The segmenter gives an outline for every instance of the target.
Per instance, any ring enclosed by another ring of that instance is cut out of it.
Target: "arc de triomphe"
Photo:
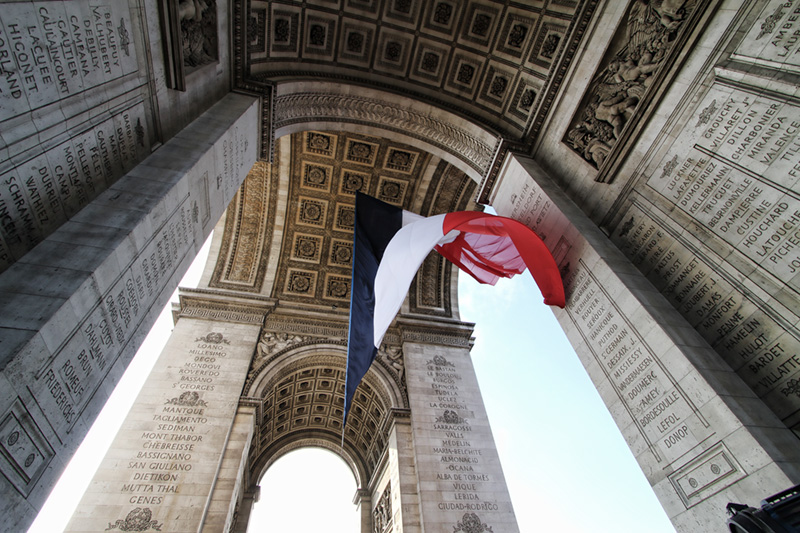
[[[454,269],[437,256],[427,258],[358,393],[340,447],[354,192],[360,190],[424,216],[488,204],[533,228],[553,252],[564,279],[568,307],[554,312],[672,522],[679,531],[721,531],[727,501],[754,502],[799,482],[800,378],[800,102],[800,5],[792,1],[674,0],[657,2],[398,0],[49,2],[2,2],[0,29],[0,475],[3,530],[24,530],[33,518],[199,246],[215,226],[211,255],[199,289],[183,291],[172,336],[70,525],[72,531],[244,531],[261,473],[285,452],[310,444],[339,452],[356,476],[363,531],[518,531],[469,355],[472,327],[459,319]]]

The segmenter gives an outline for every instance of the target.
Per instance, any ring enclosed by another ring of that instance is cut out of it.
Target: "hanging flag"
[[[542,292],[546,304],[564,307],[565,301],[562,279],[552,255],[542,241],[530,228],[515,220],[479,212],[460,212],[424,217],[357,192],[356,201],[350,315],[344,413],[344,426],[356,389],[375,357],[387,330],[402,305],[414,276],[430,251],[434,249],[478,281],[494,285],[499,278],[521,274],[527,267]]]

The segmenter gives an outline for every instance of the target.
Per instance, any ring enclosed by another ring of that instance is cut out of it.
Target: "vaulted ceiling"
[[[361,191],[423,216],[472,208],[478,181],[490,171],[500,136],[524,147],[533,143],[597,3],[568,0],[493,1],[423,0],[234,1],[234,67],[236,88],[263,94],[262,157],[229,207],[210,288],[248,293],[277,300],[280,305],[267,324],[243,394],[259,408],[259,419],[251,459],[254,475],[299,441],[339,444],[343,400],[345,331],[349,301],[355,191]],[[362,475],[370,476],[383,452],[388,421],[394,409],[406,407],[401,351],[396,362],[379,355],[381,378],[371,375],[356,396],[344,443]],[[407,312],[418,317],[458,321],[450,265],[434,253],[425,262],[410,289]],[[318,320],[305,334],[292,331],[293,320]],[[390,400],[385,388],[402,391]]]
[[[237,5],[237,37],[244,55],[237,66],[239,79],[272,83],[302,78],[364,85],[409,96],[465,116],[512,139],[528,142],[535,136],[597,3],[572,0],[484,1],[436,0],[319,0],[315,2],[244,0]]]

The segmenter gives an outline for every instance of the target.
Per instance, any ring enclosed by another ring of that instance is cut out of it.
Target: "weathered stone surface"
[[[182,160],[180,172],[162,172],[161,178],[171,185],[162,197],[142,192],[129,192],[138,178],[135,172],[120,179],[121,190],[113,186],[0,276],[0,326],[3,372],[13,386],[1,399],[7,433],[27,436],[14,440],[13,453],[0,459],[0,468],[5,473],[3,496],[21,507],[38,507],[46,495],[35,488],[48,487],[61,470],[61,464],[52,461],[58,454],[72,454],[96,415],[98,403],[110,393],[109,385],[120,377],[111,368],[127,366],[136,345],[151,326],[156,314],[150,309],[162,307],[213,225],[192,215],[198,202],[207,198],[214,217],[219,217],[230,199],[221,189],[212,188],[205,177],[210,171],[235,188],[255,159],[255,144],[248,141],[245,132],[257,132],[255,100],[241,95],[230,95],[190,127],[206,132],[206,142],[180,148],[169,142],[144,162],[150,172],[159,173],[163,162]],[[22,513],[5,514],[12,530]],[[226,157],[216,157],[216,145],[227,145]]]
[[[147,513],[149,522],[170,531],[219,531],[233,520],[233,509],[253,428],[253,408],[237,413],[239,396],[260,329],[258,325],[232,324],[183,317],[178,322],[165,348],[116,437],[111,450],[101,465],[68,527],[67,531],[87,531],[105,529],[108,524],[127,524],[140,514]]]

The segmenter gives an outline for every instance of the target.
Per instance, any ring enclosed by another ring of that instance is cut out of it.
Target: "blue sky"
[[[461,320],[476,322],[473,360],[521,532],[540,531],[610,533],[675,533],[670,523],[549,308],[542,303],[542,298],[528,272],[509,280],[501,280],[496,287],[479,285],[466,275],[459,278]],[[260,526],[274,531],[344,533],[358,531],[358,517],[352,502],[356,482],[342,460],[325,450],[303,450],[289,454],[274,464],[262,481],[262,498],[251,519],[251,532]],[[63,529],[117,430],[127,411],[172,327],[168,308],[137,356],[46,505],[29,533],[51,533]],[[185,277],[182,286],[195,286],[200,276],[198,267]]]

